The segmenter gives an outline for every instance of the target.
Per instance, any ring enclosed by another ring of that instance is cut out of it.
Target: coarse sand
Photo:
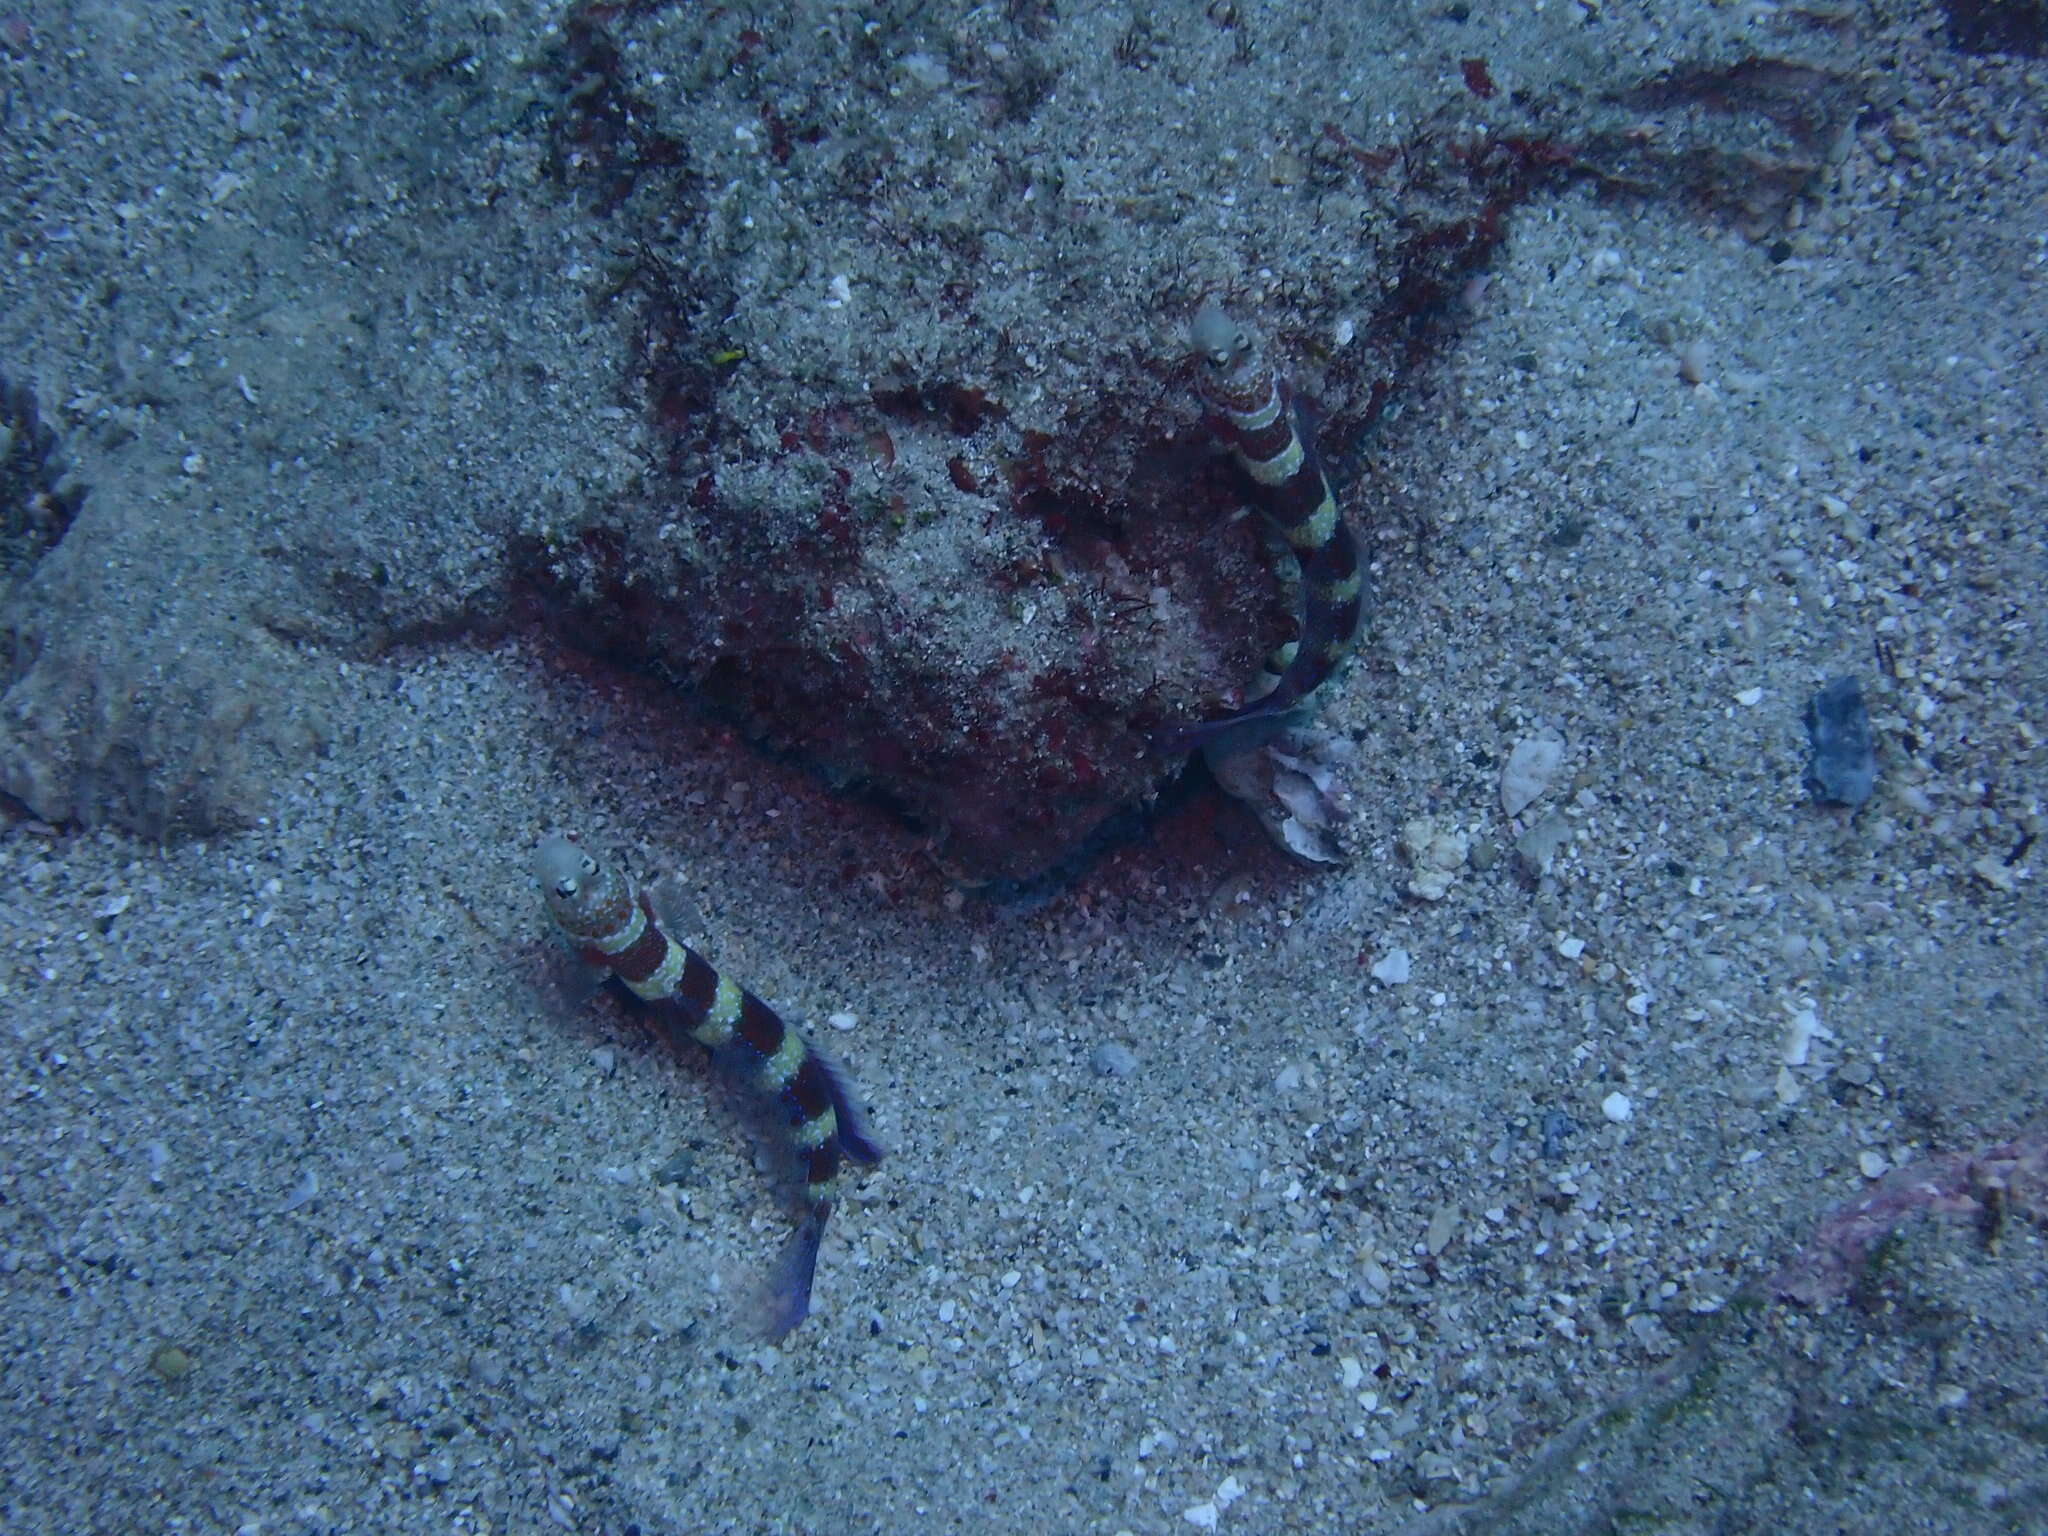
[[[1357,740],[1345,867],[1297,870],[1236,809],[1197,797],[1039,903],[996,903],[948,884],[915,833],[693,714],[658,683],[590,665],[529,628],[348,658],[306,639],[288,663],[318,693],[322,742],[247,831],[160,846],[11,811],[0,837],[0,1527],[19,1532],[1378,1532],[2037,1531],[2048,1528],[2048,1264],[2042,1248],[2044,922],[2040,899],[2048,294],[2041,62],[1921,51],[1898,68],[1914,103],[1854,129],[1799,228],[1766,240],[1673,205],[1561,189],[1522,208],[1452,347],[1366,445],[1343,493],[1376,547],[1372,630],[1326,722]],[[812,1319],[779,1348],[748,1334],[744,1306],[789,1223],[734,1108],[695,1064],[655,1047],[616,1001],[567,990],[527,868],[535,842],[568,830],[689,893],[705,950],[844,1060],[889,1154],[832,1219]],[[1806,798],[1804,703],[1836,675],[1860,676],[1879,748],[1876,796],[1854,816]],[[1501,770],[1525,740],[1563,741],[1536,799],[1507,817]],[[1845,1258],[1826,1214],[1877,1192],[1883,1229]],[[39,48],[82,46],[55,5],[25,7]],[[211,475],[266,446],[209,444]],[[403,435],[380,447],[375,475],[402,476]],[[1804,1251],[1803,1297],[1773,1280]],[[24,317],[10,346],[60,334]]]

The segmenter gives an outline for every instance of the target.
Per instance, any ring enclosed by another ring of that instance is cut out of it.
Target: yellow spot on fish
[[[741,988],[728,977],[720,976],[708,1014],[711,1021],[730,1026],[738,1020],[742,1006],[743,994]]]
[[[741,989],[727,977],[721,975],[704,1021],[691,1032],[700,1043],[716,1048],[732,1040],[741,1009],[743,995]]]
[[[791,1133],[793,1142],[800,1151],[810,1151],[820,1146],[837,1133],[837,1119],[835,1110],[828,1104],[821,1115],[812,1118],[797,1126]]]
[[[784,1029],[782,1042],[778,1050],[762,1064],[762,1079],[764,1084],[770,1091],[778,1091],[791,1080],[804,1061],[807,1051],[805,1044],[793,1030]]]
[[[1255,482],[1267,488],[1283,484],[1303,469],[1305,455],[1299,433],[1290,435],[1287,445],[1272,458],[1261,461],[1244,460],[1244,466]]]
[[[1338,524],[1339,512],[1333,499],[1326,494],[1316,510],[1309,518],[1286,533],[1287,541],[1293,549],[1303,552],[1319,549],[1334,536]]]

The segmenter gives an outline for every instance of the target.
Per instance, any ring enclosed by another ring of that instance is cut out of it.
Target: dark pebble
[[[1869,719],[1856,677],[1847,676],[1835,678],[1809,701],[1804,715],[1812,749],[1804,780],[1806,789],[1818,803],[1857,807],[1867,801],[1874,789],[1876,766]]]

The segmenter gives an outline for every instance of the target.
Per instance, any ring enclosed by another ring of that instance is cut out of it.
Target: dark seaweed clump
[[[41,420],[33,394],[27,387],[12,385],[0,374],[0,602],[11,598],[38,561],[60,541],[76,516],[85,494],[84,487],[69,479],[58,436]]]

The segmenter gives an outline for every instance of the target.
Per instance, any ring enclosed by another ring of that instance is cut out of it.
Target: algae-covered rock
[[[672,682],[678,710],[717,710],[759,742],[900,809],[965,880],[1026,879],[1089,847],[1181,766],[1150,746],[1159,729],[1228,713],[1291,621],[1275,562],[1240,511],[1247,489],[1200,421],[1185,326],[1206,294],[1258,326],[1307,414],[1369,565],[1400,474],[1363,464],[1360,440],[1454,336],[1465,291],[1529,201],[1577,183],[1765,222],[1818,171],[1833,129],[1855,105],[1852,43],[1824,30],[1787,29],[1772,60],[1745,26],[1699,36],[1681,69],[1601,56],[1583,29],[1504,34],[1492,68],[1423,63],[1399,21],[1365,8],[1331,12],[1313,42],[1218,8],[1136,41],[1116,17],[1020,6],[837,13],[791,28],[721,7],[580,5],[529,31],[490,8],[430,10],[370,0],[340,33],[291,8],[227,50],[202,25],[151,38],[117,27],[94,49],[34,49],[16,63],[25,98],[49,103],[0,142],[0,221],[17,239],[0,277],[0,350],[34,380],[94,492],[61,538],[11,533],[0,786],[42,817],[197,832],[254,814],[320,737],[317,688],[348,685],[333,659],[521,627]],[[220,77],[264,80],[237,110],[172,112],[122,79]],[[1297,88],[1341,56],[1368,73],[1330,101]],[[155,167],[205,167],[173,188]],[[1347,686],[1371,689],[1370,653]]]

